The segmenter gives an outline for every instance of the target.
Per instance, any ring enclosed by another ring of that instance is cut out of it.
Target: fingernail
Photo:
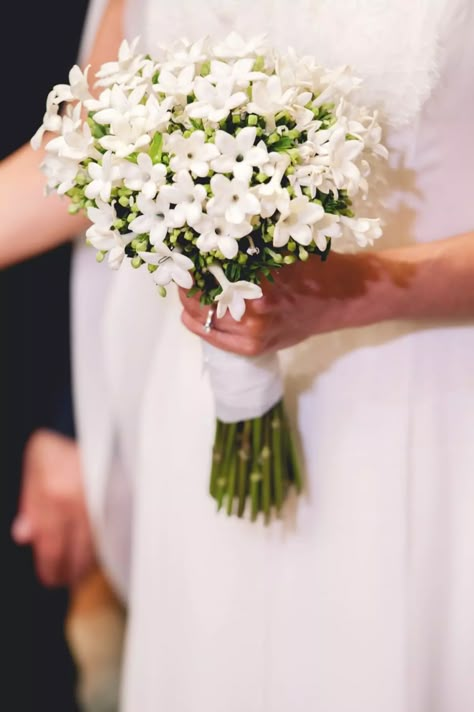
[[[31,535],[31,527],[29,521],[23,516],[19,516],[13,522],[11,530],[11,534],[14,540],[18,543],[25,543],[30,539]]]

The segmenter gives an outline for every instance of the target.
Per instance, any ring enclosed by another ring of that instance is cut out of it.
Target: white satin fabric
[[[114,276],[92,262],[76,275],[76,286],[87,284],[85,292],[77,288],[75,358],[79,426],[99,541],[107,568],[130,605],[121,712],[471,712],[474,708],[472,661],[474,649],[474,465],[474,440],[472,436],[474,323],[389,323],[319,336],[281,354],[287,404],[299,435],[307,482],[305,496],[287,504],[283,520],[268,527],[216,514],[207,492],[214,410],[208,375],[202,368],[201,343],[180,324],[180,304],[174,291],[164,301],[157,296],[147,273],[124,267]],[[323,63],[352,63],[368,83],[367,94],[392,121],[384,245],[434,240],[473,230],[474,115],[474,9],[470,0],[273,0],[130,0],[128,14],[129,37],[139,34],[152,52],[154,39],[165,42],[184,34],[192,39],[207,33],[220,37],[233,29],[252,34],[267,31],[273,43],[320,56]]]
[[[203,342],[203,365],[207,373],[214,398],[214,409],[216,417],[226,423],[230,423],[260,417],[269,411],[283,396],[283,381],[280,369],[278,353],[270,353],[252,357],[246,357],[224,351],[213,346],[207,342]]]

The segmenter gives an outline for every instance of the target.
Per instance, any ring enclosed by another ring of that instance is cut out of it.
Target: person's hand
[[[180,297],[183,308],[182,321],[187,328],[218,348],[245,355],[252,356],[289,347],[304,340],[312,335],[352,326],[358,326],[383,318],[383,293],[388,280],[393,284],[394,274],[387,279],[387,269],[382,260],[372,253],[345,254],[331,253],[326,262],[322,263],[319,258],[312,257],[306,262],[298,262],[274,271],[274,283],[262,282],[263,298],[246,302],[246,312],[240,322],[235,321],[228,312],[222,319],[213,318],[211,331],[206,333],[203,327],[210,307],[200,305],[198,295],[188,298],[184,289],[180,289]]]
[[[20,545],[32,545],[37,576],[45,586],[73,586],[90,571],[95,562],[94,549],[90,525],[86,509],[78,447],[74,440],[52,431],[38,429],[30,438],[24,451],[22,483],[18,513],[13,523],[12,530],[13,539]]]

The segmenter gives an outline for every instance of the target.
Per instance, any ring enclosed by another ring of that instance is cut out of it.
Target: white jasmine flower
[[[167,129],[171,115],[171,108],[173,103],[173,99],[169,98],[161,102],[159,102],[155,96],[151,95],[147,100],[145,106],[146,111],[145,116],[145,123],[144,125],[145,131],[153,133]]]
[[[324,72],[320,78],[320,83],[322,90],[316,98],[313,103],[316,107],[326,103],[330,103],[338,100],[341,94],[348,95],[361,84],[361,79],[353,75],[351,68],[347,64],[334,69]]]
[[[112,187],[118,183],[121,177],[121,172],[111,152],[107,152],[103,155],[101,163],[92,162],[88,164],[87,169],[88,173],[92,180],[85,188],[85,194],[87,198],[92,199],[99,197],[103,201],[107,202],[110,198]]]
[[[382,135],[382,128],[377,121],[377,111],[372,115],[368,114],[366,107],[359,107],[351,104],[342,98],[336,109],[335,113],[338,119],[338,124],[343,127],[346,133],[354,137],[363,143],[362,158],[357,162],[363,178],[367,177],[371,171],[371,164],[374,158],[380,158],[384,160],[388,159],[388,152],[385,146],[381,143]],[[366,180],[360,180],[359,189],[364,193],[368,192],[368,184]]]
[[[84,107],[90,112],[97,112],[106,109],[110,108],[111,104],[111,88],[106,88],[101,92],[97,98],[93,97],[91,99],[84,101]]]
[[[48,94],[46,105],[46,111],[43,117],[42,123],[33,136],[30,141],[31,145],[34,150],[38,150],[41,145],[43,138],[45,132],[50,132],[59,133],[61,130],[63,118],[58,113],[59,107],[55,100],[54,90]]]
[[[185,101],[187,96],[193,92],[193,82],[195,74],[195,66],[191,64],[179,70],[177,75],[168,70],[164,69],[160,72],[158,83],[154,85],[154,91],[162,93],[174,97],[179,102]]]
[[[119,118],[115,120],[111,126],[111,133],[100,138],[98,142],[102,147],[115,153],[117,157],[124,158],[135,152],[140,150],[149,145],[151,139],[150,135],[146,132],[146,119],[142,117],[129,122],[124,118]]]
[[[154,281],[161,286],[165,286],[173,281],[181,287],[188,289],[192,286],[193,280],[189,270],[193,269],[194,265],[191,259],[184,255],[176,248],[172,250],[163,243],[157,243],[154,248],[155,252],[138,252],[139,255],[147,264],[158,265],[158,269],[153,272]]]
[[[140,38],[135,38],[130,44],[124,39],[120,46],[117,61],[108,62],[104,63],[96,74],[98,79],[97,86],[111,86],[115,84],[120,84],[125,85],[130,81],[134,80],[144,63],[145,59],[143,55],[134,53]]]
[[[307,133],[307,141],[301,145],[300,150],[303,151],[306,158],[313,158],[319,155],[324,145],[327,144],[336,128],[340,127],[339,123],[334,125],[328,129],[320,129],[321,123],[319,122],[314,122],[314,124],[309,127]]]
[[[87,76],[90,68],[90,64],[83,72],[78,65],[74,65],[69,72],[69,84],[59,84],[54,86],[53,91],[55,95],[55,100],[58,104],[64,101],[71,101],[76,100],[82,102],[91,99]]]
[[[170,162],[171,170],[177,173],[182,170],[189,171],[199,177],[207,177],[209,170],[209,162],[219,155],[219,151],[214,144],[206,142],[206,134],[202,131],[194,131],[189,138],[185,138],[178,132],[171,134],[166,141],[166,148],[173,156]]]
[[[206,119],[212,122],[217,123],[226,118],[231,111],[247,101],[247,96],[245,92],[239,91],[234,93],[232,81],[222,81],[216,86],[205,78],[197,77],[194,86],[194,92],[197,100],[187,106],[188,115],[192,118],[197,118]]]
[[[129,161],[124,161],[121,173],[124,179],[124,184],[128,189],[142,193],[145,198],[152,199],[156,196],[158,189],[165,184],[167,171],[165,166],[161,163],[153,164],[151,157],[146,153],[138,153],[136,164]]]
[[[95,201],[97,207],[92,207],[88,208],[87,213],[89,219],[93,224],[88,230],[86,234],[87,237],[90,230],[92,235],[94,235],[96,230],[112,231],[112,226],[117,218],[117,215],[114,206],[99,199]]]
[[[304,90],[300,91],[297,88],[295,95],[293,99],[293,108],[297,107],[298,109],[302,109],[309,103],[312,98],[312,92]],[[314,117],[311,111],[310,112],[312,120]]]
[[[309,245],[312,240],[312,225],[324,217],[324,208],[319,204],[310,202],[306,196],[301,196],[290,201],[286,209],[281,215],[275,226],[274,237],[273,243],[275,247],[282,247],[286,245],[291,237],[300,245]]]
[[[248,87],[250,82],[267,78],[265,73],[253,71],[253,67],[256,61],[252,58],[244,58],[232,63],[216,60],[211,61],[210,68],[210,72],[207,77],[208,80],[217,85],[220,82],[227,81],[240,89],[244,89]]]
[[[331,238],[334,239],[340,237],[342,233],[339,216],[327,213],[325,213],[318,221],[313,224],[313,238],[314,242],[319,249],[323,251],[327,248],[327,238]]]
[[[170,46],[165,47],[165,60],[162,65],[162,68],[172,72],[179,70],[188,66],[201,64],[206,61],[209,55],[206,47],[207,41],[205,37],[191,44],[187,39],[184,38],[179,40]]]
[[[96,226],[91,226],[86,233],[87,240],[95,249],[106,252],[116,247],[117,243],[116,239],[117,231],[114,230],[102,229]]]
[[[63,135],[57,137],[48,142],[46,149],[49,152],[55,153],[59,156],[73,160],[78,163],[89,157],[99,158],[101,154],[94,148],[94,139],[91,133],[90,127],[87,123],[83,123],[79,128],[68,130],[67,117],[65,117],[63,125]]]
[[[223,175],[218,174],[211,177],[211,187],[213,196],[208,203],[208,213],[215,215],[224,215],[227,221],[236,224],[242,223],[246,220],[247,216],[258,215],[260,211],[260,204],[258,198],[250,190],[248,183],[235,179],[231,180]]]
[[[313,160],[317,163],[321,163],[327,166],[328,172],[331,176],[337,189],[345,188],[350,196],[358,192],[361,182],[361,174],[359,169],[354,162],[361,153],[364,147],[363,141],[355,140],[347,140],[344,126],[338,126],[331,133],[328,141],[327,141],[319,147],[319,156]]]
[[[277,210],[281,213],[286,213],[289,207],[290,196],[287,190],[281,186],[280,179],[277,177],[266,184],[253,188],[260,202],[261,210],[261,217],[266,218],[271,217]]]
[[[113,206],[98,199],[96,200],[97,208],[88,208],[88,217],[93,223],[86,232],[86,237],[89,243],[98,250],[108,253],[108,262],[110,267],[114,269],[118,269],[125,258],[125,248],[134,237],[133,233],[121,234],[112,227],[114,222],[117,218],[116,212]]]
[[[126,255],[125,249],[130,242],[135,237],[133,233],[122,234],[115,230],[115,246],[108,249],[107,261],[110,267],[115,270],[119,269]]]
[[[308,129],[314,122],[314,117],[313,112],[305,107],[309,100],[305,101],[307,94],[300,94],[296,99],[292,107],[292,117],[296,124],[295,128],[300,132]],[[308,97],[312,97],[311,93]]]
[[[316,196],[317,189],[322,186],[324,178],[325,167],[323,165],[315,163],[309,163],[298,166],[297,167],[293,176],[290,176],[290,182],[292,186],[297,185],[301,187],[306,187],[310,189],[312,199]]]
[[[363,218],[352,218],[344,216],[341,216],[340,220],[347,234],[347,232],[355,238],[359,247],[364,247],[372,245],[376,239],[377,239],[382,235],[382,231],[379,219]]]
[[[373,116],[366,117],[366,116],[361,117],[361,121],[357,127],[353,125],[356,122],[349,122],[349,133],[355,135],[359,135],[364,144],[364,151],[367,151],[383,159],[388,159],[388,149],[381,143],[382,137],[382,129],[381,125],[377,123],[377,112],[374,112]],[[362,124],[363,121],[368,121],[367,125]]]
[[[148,57],[143,59],[140,72],[127,82],[127,88],[131,90],[141,86],[145,87],[148,94],[153,92],[154,85],[153,80],[159,68],[157,62]]]
[[[57,155],[72,158],[72,156],[68,155],[68,145],[66,141],[66,137],[80,131],[82,127],[80,115],[80,105],[76,105],[74,109],[70,111],[63,117],[61,125],[61,134],[50,140],[46,146],[46,150],[51,153],[55,153]],[[87,151],[85,155],[87,156]]]
[[[119,269],[126,255],[125,249],[132,239],[135,237],[133,233],[122,234],[116,230],[112,231],[101,231],[97,229],[95,231],[90,228],[86,234],[89,243],[98,250],[107,252],[107,258],[109,266],[115,270]]]
[[[127,95],[119,85],[114,85],[111,90],[107,95],[109,106],[95,112],[94,119],[98,124],[109,125],[113,124],[118,120],[125,120],[130,122],[137,118],[145,116],[147,111],[145,106],[141,102],[147,89],[140,85]]]
[[[272,75],[267,80],[257,82],[252,85],[252,99],[248,105],[248,111],[264,117],[270,121],[271,125],[274,125],[274,118],[277,113],[283,110],[289,110],[292,101],[295,95],[295,90],[292,88],[285,90],[282,87],[280,78],[276,75]]]
[[[272,177],[278,173],[281,179],[291,161],[287,153],[281,153],[273,151],[268,154],[268,161],[260,168],[261,172],[269,177]]]
[[[202,206],[207,197],[207,193],[205,187],[200,184],[195,184],[189,172],[185,171],[179,171],[175,177],[175,183],[171,185],[166,186],[163,190],[170,199],[170,202],[179,205],[180,210],[184,213],[187,224],[193,227],[202,218]]]
[[[251,300],[261,298],[263,293],[259,286],[243,280],[235,282],[230,282],[226,277],[221,267],[217,265],[212,265],[208,268],[222,288],[222,292],[218,294],[215,300],[217,303],[217,317],[222,318],[229,309],[231,315],[236,321],[240,321],[245,312],[245,300]]]
[[[256,57],[264,54],[268,51],[265,34],[255,36],[245,41],[237,32],[231,32],[224,40],[223,42],[218,44],[213,47],[213,52],[215,56],[224,59],[231,59],[247,57],[251,56]]]
[[[288,192],[281,184],[282,178],[285,173],[290,161],[289,156],[273,153],[269,157],[269,162],[263,166],[262,172],[272,176],[269,182],[254,187],[253,191],[257,196],[260,202],[261,214],[263,218],[271,217],[277,210],[281,213],[286,211],[290,200],[290,196]]]
[[[314,141],[309,141],[309,140],[299,145],[298,149],[300,158],[299,165],[304,165],[305,163],[310,161],[318,155]],[[314,127],[315,122],[312,122],[311,126],[307,130],[308,134],[315,135],[318,130],[319,129]],[[325,141],[328,138],[329,134],[326,135]],[[296,169],[299,168],[297,164]],[[323,134],[323,131],[319,132]]]
[[[46,193],[50,194],[54,189],[59,195],[63,195],[68,191],[75,186],[75,181],[79,168],[77,161],[58,156],[54,154],[47,154],[41,165],[41,171],[47,176]]]
[[[341,98],[334,112],[337,119],[338,124],[345,127],[346,133],[350,133],[363,141],[367,128],[366,124],[370,117],[366,112],[365,108],[356,106],[352,104],[343,98]]]
[[[151,244],[156,245],[163,241],[166,236],[169,229],[180,227],[184,225],[185,220],[183,211],[178,207],[172,208],[169,200],[164,192],[162,196],[161,190],[157,197],[153,200],[145,198],[141,193],[137,199],[137,205],[141,213],[138,217],[132,220],[129,227],[136,234],[149,234]]]
[[[222,173],[233,173],[236,178],[247,183],[250,180],[254,167],[261,167],[268,162],[269,158],[267,148],[262,140],[256,147],[254,145],[257,132],[255,127],[244,127],[235,137],[225,131],[217,131],[215,135],[215,144],[222,154],[211,162],[211,167],[214,171]]]
[[[294,48],[290,47],[285,54],[278,56],[276,60],[276,73],[280,76],[283,88],[299,86],[312,90],[319,88],[320,78],[325,72],[324,68],[315,64],[314,58],[309,56],[299,57]]]
[[[215,216],[203,215],[201,220],[196,223],[193,227],[200,234],[196,244],[200,251],[204,253],[215,250],[219,250],[227,259],[233,259],[237,254],[239,249],[237,240],[251,233],[253,229],[252,225],[248,222],[243,222],[238,225],[229,222],[222,216]]]

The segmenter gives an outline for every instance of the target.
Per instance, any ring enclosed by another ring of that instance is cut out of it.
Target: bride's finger
[[[239,323],[234,320],[228,314],[221,318],[217,318],[216,311],[216,306],[203,306],[199,303],[199,299],[195,297],[186,297],[186,290],[180,290],[179,295],[184,311],[194,320],[204,326],[209,317],[210,311],[212,309],[211,320],[211,324],[213,328],[223,332],[235,332],[239,330]]]
[[[229,332],[221,330],[220,326],[209,331],[205,331],[203,322],[194,319],[185,309],[182,313],[182,322],[189,330],[200,337],[205,341],[221,349],[235,353],[250,356],[256,355],[262,352],[261,346],[257,339],[249,335],[245,331]]]
[[[197,318],[198,313],[201,312],[204,314],[207,313],[208,307],[200,305],[200,298],[198,294],[191,296],[187,296],[188,290],[180,287],[178,289],[178,294],[182,305],[184,309]]]
[[[248,303],[246,311],[244,315],[240,321],[236,321],[228,311],[223,317],[218,318],[216,313],[217,309],[217,305],[201,305],[198,294],[188,298],[186,289],[179,288],[179,297],[184,310],[195,320],[203,325],[205,324],[209,317],[210,310],[213,310],[212,315],[212,324],[213,328],[225,333],[240,334],[247,331],[252,335],[258,333],[262,328],[262,322],[266,315],[265,310],[261,308],[257,302],[263,302],[263,299]]]

